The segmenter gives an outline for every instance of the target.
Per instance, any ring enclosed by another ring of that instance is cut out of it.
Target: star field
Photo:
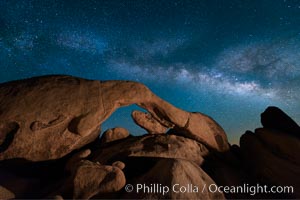
[[[238,137],[246,131],[260,126],[260,114],[266,107],[271,105],[280,107],[299,123],[300,119],[300,1],[290,0],[251,0],[240,1],[236,0],[226,1],[219,0],[195,1],[140,0],[124,1],[119,0],[99,1],[70,1],[0,0],[0,82],[47,74],[66,74],[100,80],[112,80],[117,79],[138,81],[144,83],[158,95],[175,105],[183,109],[202,112],[211,116],[225,129],[231,142],[238,143]],[[126,127],[134,134],[142,134],[144,131],[136,127],[130,118],[130,112],[136,105],[118,110],[103,126],[103,130],[116,126]]]

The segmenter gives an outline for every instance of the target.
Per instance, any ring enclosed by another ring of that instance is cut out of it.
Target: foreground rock
[[[0,131],[2,140],[0,154],[0,160],[6,159],[21,158],[34,161],[46,160],[59,158],[82,146],[95,140],[99,134],[100,128],[99,117],[103,112],[102,102],[99,89],[100,82],[64,76],[50,76],[46,77],[41,77],[6,83],[0,85],[0,116],[1,120],[0,125]]]
[[[177,108],[153,94],[147,87],[139,83],[126,81],[108,81],[104,82],[87,80],[68,76],[46,76],[5,83],[0,85],[0,160],[19,158],[35,161],[40,161],[60,158],[77,149],[95,140],[99,134],[101,123],[105,121],[114,111],[120,107],[132,104],[136,104],[146,109],[156,121],[166,127],[176,127],[185,131],[187,136],[205,144],[212,149],[219,151],[226,151],[229,147],[226,136],[223,130],[214,120],[200,113],[190,113]]]
[[[73,194],[72,199],[89,199],[94,196],[100,193],[106,193],[119,191],[120,189],[124,187],[126,181],[124,174],[120,168],[112,166],[107,166],[96,163],[91,162],[87,160],[84,160],[79,163],[77,168],[74,170],[74,174],[72,174],[73,190]]]
[[[14,193],[11,191],[0,185],[0,199],[12,199],[16,198]]]
[[[185,160],[179,159],[159,159],[151,169],[145,174],[141,176],[130,181],[129,183],[133,185],[134,187],[132,192],[127,193],[120,198],[129,199],[224,199],[224,194],[216,192],[214,193],[209,191],[207,186],[212,185],[216,185],[214,181],[197,165],[193,162]],[[140,183],[140,188],[135,187]]]
[[[23,186],[30,185],[30,191],[34,193],[29,192],[24,194],[24,190],[19,191],[15,190],[15,184],[5,184],[6,188],[6,192],[4,197],[14,195],[18,198],[36,198],[77,199],[110,198],[114,199],[125,198],[132,198],[139,197],[128,193],[124,189],[125,182],[134,184],[141,180],[151,184],[151,180],[162,181],[171,187],[173,183],[186,184],[192,184],[199,186],[198,192],[188,193],[170,193],[166,195],[157,194],[155,197],[173,198],[223,198],[222,194],[209,193],[206,188],[203,193],[199,191],[204,184],[215,183],[199,166],[205,161],[203,156],[208,155],[209,151],[205,146],[191,139],[180,136],[163,134],[165,135],[147,135],[136,137],[131,137],[106,143],[102,143],[94,149],[85,149],[75,154],[58,165],[59,161],[51,161],[51,163],[45,164],[41,162],[32,163],[29,167],[19,164],[15,168],[7,167],[10,172],[17,173],[21,167],[24,171],[35,169],[34,171],[20,175],[20,179],[27,178],[22,184]],[[28,177],[38,178],[38,185],[33,185]],[[144,192],[140,197],[151,198],[148,193]],[[17,179],[12,181],[17,184],[21,182]],[[49,183],[49,179],[54,180]],[[53,176],[56,172],[58,175]]]

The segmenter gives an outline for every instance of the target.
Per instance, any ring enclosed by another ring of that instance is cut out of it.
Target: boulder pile
[[[248,131],[241,137],[240,146],[229,144],[224,130],[211,118],[201,113],[188,112],[177,108],[153,94],[147,87],[140,83],[127,81],[96,81],[67,76],[45,76],[0,84],[0,199],[24,199],[28,198],[51,199],[214,199],[237,198],[300,198],[300,181],[300,157],[299,126],[281,110],[275,107],[269,107],[262,115],[261,119],[263,126],[253,133]],[[137,136],[131,135],[128,130],[118,127],[106,130],[99,139],[101,125],[118,107],[135,104],[145,109],[146,113],[139,111],[132,111],[132,117],[136,124],[145,129],[148,134]],[[293,193],[269,194],[271,193],[227,192],[217,189],[227,187],[233,188],[245,184],[251,185],[260,184],[270,186],[293,186]]]

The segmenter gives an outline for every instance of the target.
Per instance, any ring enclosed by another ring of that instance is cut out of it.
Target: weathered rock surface
[[[187,137],[191,138],[202,143],[211,148],[217,150],[221,152],[224,152],[229,150],[229,145],[226,134],[225,133],[221,126],[219,125],[211,118],[210,117],[198,112],[196,113],[189,113],[189,117],[187,122],[183,128],[178,127],[181,132],[182,130],[183,135]]]
[[[119,190],[124,187],[126,180],[123,172],[117,167],[110,166],[106,166],[95,163],[88,161],[81,161],[81,162],[74,175],[74,188],[73,199],[88,199],[92,197],[97,194],[102,193],[115,192]]]
[[[72,173],[69,179],[68,179],[62,184],[62,188],[58,191],[57,191],[55,196],[59,195],[60,196],[66,196],[67,198],[78,199],[89,199],[96,195],[103,193],[116,192],[122,189],[126,182],[125,176],[121,169],[115,166],[101,165],[100,163],[96,163],[86,160],[82,160],[77,163],[77,165],[72,169]],[[72,195],[70,196],[71,191]]]
[[[68,76],[46,76],[0,84],[0,199],[21,198],[92,199],[146,198],[151,199],[163,198],[172,199],[201,199],[246,198],[300,198],[300,181],[296,178],[300,176],[300,157],[299,126],[278,108],[269,108],[261,115],[264,128],[256,129],[254,133],[248,132],[241,137],[240,146],[230,146],[224,131],[213,119],[201,113],[190,113],[177,108],[153,94],[147,87],[139,83],[126,81],[108,81],[104,82],[87,80]],[[135,103],[148,111],[146,112],[134,111],[131,116],[137,124],[152,134],[131,137],[126,129],[118,128],[107,130],[99,140],[100,126],[117,108]],[[277,195],[269,194],[250,196],[246,194],[222,194],[208,191],[208,186],[217,184],[223,186],[239,186],[244,183],[294,186],[294,193]],[[161,192],[126,192],[124,187],[126,183],[141,184],[168,186],[171,191],[165,194]],[[183,192],[174,192],[182,187]]]
[[[47,77],[41,77],[6,83],[0,85],[0,116],[1,120],[0,125],[0,137],[2,141],[0,151],[0,160],[6,159],[21,158],[36,161],[54,159],[59,158],[84,145],[96,139],[100,131],[99,127],[100,123],[99,118],[103,112],[101,94],[99,90],[100,81],[90,81],[78,78],[63,76],[49,76]]]
[[[133,118],[135,123],[146,130],[150,134],[164,134],[169,129],[165,126],[164,126],[157,121],[150,113],[146,113],[139,111],[133,111],[132,114],[132,118]]]
[[[78,149],[96,139],[99,133],[101,123],[107,119],[117,108],[132,104],[136,104],[144,108],[161,124],[166,127],[177,127],[185,131],[187,136],[201,142],[213,149],[219,151],[225,151],[229,149],[226,136],[224,132],[217,123],[208,117],[199,113],[190,113],[177,108],[153,94],[147,87],[139,83],[126,81],[108,81],[104,82],[87,80],[68,76],[44,76],[24,80],[16,81],[0,84],[0,160],[8,159],[21,158],[33,161],[40,161],[60,158],[66,155],[75,149]]]
[[[117,127],[115,128],[109,129],[103,133],[102,137],[101,138],[102,140],[101,141],[102,143],[106,143],[121,139],[123,139],[129,136],[130,135],[127,129],[119,127]]]
[[[180,136],[172,135],[145,135],[141,136],[129,138],[125,140],[117,141],[113,144],[109,144],[101,146],[98,150],[94,151],[91,159],[99,162],[103,164],[110,164],[113,162],[118,160],[118,158],[135,157],[149,157],[172,158],[177,158],[190,160],[196,163],[201,164],[203,161],[203,157],[209,153],[208,149],[202,144],[189,138],[185,138]]]

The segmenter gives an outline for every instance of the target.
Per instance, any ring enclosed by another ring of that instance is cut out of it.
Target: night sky
[[[194,1],[158,0],[101,0],[97,1],[77,0],[64,1],[0,0],[0,82],[48,74],[67,74],[96,80],[113,80],[117,79],[138,81],[145,84],[158,95],[176,106],[189,111],[200,111],[213,117],[227,132],[230,142],[237,143],[241,134],[260,126],[260,114],[269,105],[278,106],[290,115],[296,121],[300,123],[300,1],[278,0],[201,0]],[[132,134],[138,135],[146,132],[135,126],[129,114],[136,106],[119,109],[103,126],[103,130],[111,127],[120,126],[128,128]]]

